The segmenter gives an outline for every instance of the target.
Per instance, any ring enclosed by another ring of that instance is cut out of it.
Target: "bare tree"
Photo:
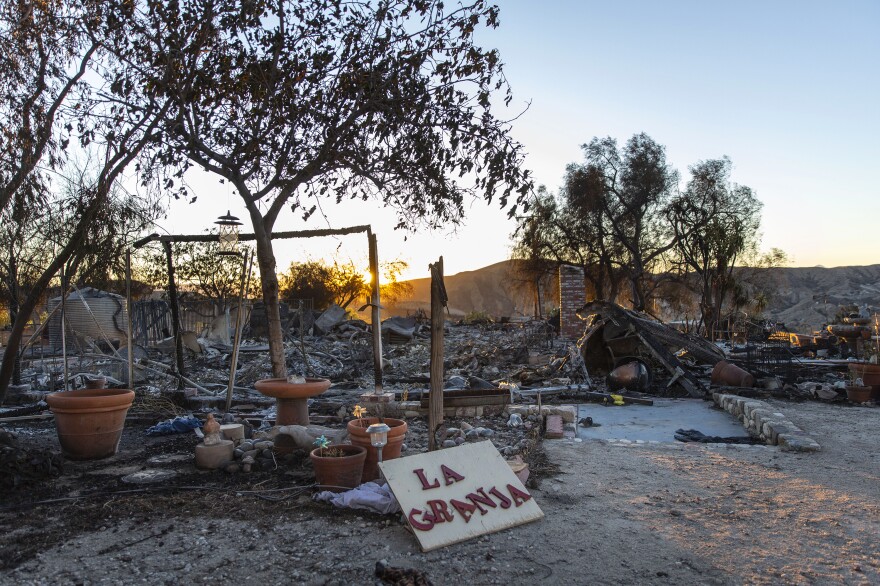
[[[3,66],[16,84],[10,91],[34,98],[22,104],[31,109],[32,124],[19,125],[15,120],[22,115],[14,110],[3,110],[0,125],[6,134],[20,141],[21,164],[4,157],[2,204],[17,197],[29,201],[48,201],[53,190],[46,171],[36,164],[52,145],[91,152],[98,163],[70,214],[64,241],[60,242],[21,303],[0,368],[0,403],[4,398],[14,369],[23,330],[45,289],[63,266],[68,265],[68,275],[89,257],[78,254],[108,208],[113,188],[122,173],[144,150],[160,141],[158,122],[166,116],[171,102],[151,89],[135,94],[131,76],[138,65],[129,51],[132,4],[126,1],[107,0],[103,2],[39,3],[41,10],[63,9],[62,17],[50,22],[72,32],[60,32],[52,26],[31,26],[22,40],[17,37],[21,14],[9,11],[0,13],[4,27],[10,28],[18,42],[58,48],[61,57],[56,56],[54,67],[42,66],[26,59],[16,58],[3,62]],[[78,73],[65,78],[70,61],[91,74]],[[45,85],[55,88],[46,94],[33,90]],[[59,35],[64,42],[56,41],[54,35]],[[21,127],[29,132],[16,134]]]
[[[442,1],[388,0],[381,2],[326,0],[240,2],[236,0],[208,0],[198,3],[147,0],[139,14],[140,63],[145,64],[141,87],[154,88],[174,101],[174,115],[168,119],[169,147],[153,161],[153,178],[169,186],[193,164],[230,181],[245,204],[255,233],[262,289],[269,323],[270,357],[274,376],[286,377],[272,236],[281,210],[288,207],[309,218],[322,200],[377,199],[398,212],[398,227],[435,226],[462,219],[465,197],[478,196],[516,206],[529,190],[528,173],[521,169],[521,148],[508,136],[509,125],[494,116],[490,97],[499,90],[509,103],[510,97],[498,52],[474,45],[474,33],[480,26],[498,26],[498,9],[481,0],[446,10]]]

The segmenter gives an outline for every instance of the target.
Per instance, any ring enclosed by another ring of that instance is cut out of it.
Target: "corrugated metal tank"
[[[74,343],[74,336],[92,339],[101,344],[106,338],[112,342],[125,342],[127,329],[127,315],[125,297],[116,294],[98,290],[90,287],[85,287],[69,295],[65,303],[65,308],[67,328],[66,333],[68,346]],[[60,349],[62,345],[61,338],[61,314],[60,309],[50,318],[49,331],[50,344],[53,349]],[[49,300],[47,309],[50,313],[61,304],[61,296]]]

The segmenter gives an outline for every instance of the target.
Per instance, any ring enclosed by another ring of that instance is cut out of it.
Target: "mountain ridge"
[[[814,329],[832,321],[840,306],[853,304],[880,308],[880,264],[859,266],[827,267],[784,267],[756,270],[758,275],[765,274],[773,292],[765,313],[767,318],[785,323],[791,329]],[[534,300],[531,292],[517,285],[514,275],[515,260],[505,260],[481,268],[443,276],[449,300],[448,309],[451,316],[460,317],[472,312],[483,312],[496,317],[533,315]],[[413,294],[409,300],[388,306],[386,314],[404,315],[413,313],[420,309],[428,311],[430,307],[430,277],[406,281],[413,286]]]

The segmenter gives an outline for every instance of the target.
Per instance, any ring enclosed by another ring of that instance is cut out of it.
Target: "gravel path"
[[[385,558],[392,566],[420,568],[436,584],[879,584],[880,572],[877,541],[880,530],[880,459],[877,452],[880,408],[771,401],[779,410],[823,445],[821,453],[785,453],[774,447],[679,444],[632,444],[548,440],[542,443],[550,460],[560,466],[560,473],[532,491],[546,517],[541,521],[424,554],[397,518],[334,510],[312,503],[306,494],[276,503],[220,492],[120,497],[88,505],[91,524],[71,525],[66,536],[34,558],[0,572],[0,584],[160,584],[195,583],[326,584],[373,584],[374,563]],[[16,538],[67,524],[85,504],[75,503],[0,514],[4,556],[14,552]]]

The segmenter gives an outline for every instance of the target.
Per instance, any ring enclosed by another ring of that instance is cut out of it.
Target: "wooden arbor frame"
[[[369,225],[362,225],[345,228],[279,232],[271,235],[272,240],[281,239],[308,238],[366,233],[368,238],[368,243],[370,272],[373,276],[371,284],[371,301],[372,341],[374,360],[375,394],[382,394],[382,353],[378,255],[376,236]],[[215,234],[191,235],[160,235],[154,233],[133,243],[132,247],[138,249],[151,242],[161,242],[165,250],[169,282],[169,295],[171,304],[173,333],[175,341],[178,374],[183,375],[182,343],[180,335],[176,285],[174,279],[174,271],[171,244],[179,242],[219,242],[219,236]],[[129,373],[129,380],[133,382],[132,341],[132,329],[130,323],[128,329],[129,359],[128,363]],[[127,270],[128,316],[132,315],[130,288],[131,275]],[[238,235],[238,241],[256,241],[256,235],[251,233]]]

